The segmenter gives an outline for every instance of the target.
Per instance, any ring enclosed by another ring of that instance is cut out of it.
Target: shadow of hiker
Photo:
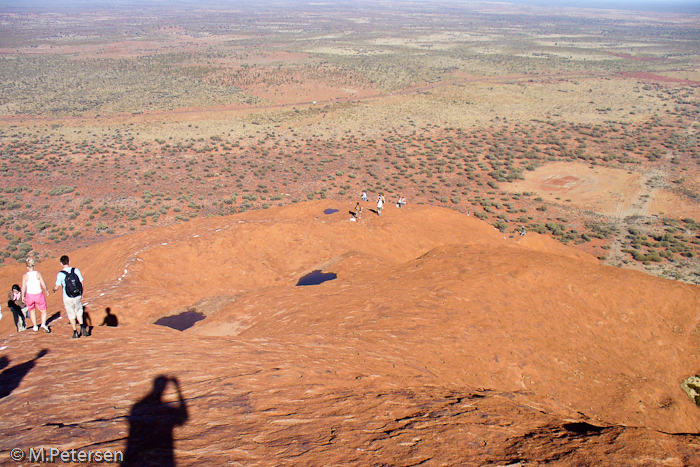
[[[88,333],[89,336],[94,328],[89,312],[87,310],[87,306],[83,304],[83,324],[88,328],[89,334]]]
[[[188,418],[187,410],[177,378],[160,375],[154,379],[152,391],[134,405],[128,418],[129,424],[129,433],[122,467],[144,467],[148,466],[169,467],[175,467],[173,431],[176,426],[184,425]],[[163,394],[169,382],[173,383],[179,401],[170,403],[163,401]]]
[[[106,307],[105,309],[106,315],[103,320],[103,321],[100,326],[117,327],[118,325],[118,320],[117,316],[111,313],[111,309],[110,307]]]
[[[34,358],[24,363],[5,369],[0,375],[0,399],[4,398],[11,394],[19,385],[23,379],[35,365],[36,361],[48,353],[48,349],[41,349]],[[8,358],[3,356],[0,368],[9,364]]]
[[[374,209],[371,209],[370,207],[369,211],[375,214],[378,214],[378,211]]]
[[[60,318],[61,313],[62,312],[58,311],[56,312],[47,318],[46,324],[48,325],[52,323],[54,321]]]

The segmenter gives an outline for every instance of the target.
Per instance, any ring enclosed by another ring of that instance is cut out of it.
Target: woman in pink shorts
[[[26,263],[28,271],[23,275],[21,288],[22,298],[28,308],[33,325],[33,330],[38,332],[38,327],[36,323],[36,309],[40,310],[42,322],[41,327],[47,334],[51,332],[46,324],[47,316],[47,309],[46,296],[48,296],[48,290],[42,275],[34,269],[35,263],[34,258],[27,258]]]

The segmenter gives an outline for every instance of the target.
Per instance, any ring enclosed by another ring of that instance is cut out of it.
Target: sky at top
[[[519,4],[546,7],[571,7],[605,9],[679,11],[700,13],[700,0],[309,0],[0,0],[0,7],[4,7],[69,6],[98,6],[104,8],[132,5],[223,5],[228,5],[256,3],[281,6],[292,4],[318,5],[332,3],[349,5],[375,3],[385,5],[391,3],[397,4],[406,3],[418,4],[423,3],[434,4],[438,3],[451,4],[490,3]]]
[[[700,13],[700,0],[590,0],[510,0],[506,3],[550,7],[572,7],[602,9],[638,10],[647,11],[688,12]]]

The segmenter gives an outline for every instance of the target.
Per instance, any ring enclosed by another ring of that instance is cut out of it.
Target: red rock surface
[[[598,264],[598,260],[535,233],[511,237],[474,218],[431,206],[386,207],[380,218],[366,208],[360,222],[349,222],[351,205],[324,200],[235,216],[204,219],[105,242],[69,255],[86,277],[86,301],[94,324],[99,325],[108,306],[118,318],[119,328],[96,326],[91,337],[73,340],[65,317],[52,322],[54,333],[14,332],[8,312],[0,323],[0,354],[9,361],[1,376],[0,462],[10,466],[9,449],[44,446],[65,449],[126,449],[135,404],[147,395],[159,374],[178,379],[188,413],[181,427],[172,419],[176,465],[679,465],[700,465],[700,411],[680,389],[680,382],[697,371],[700,318],[697,306],[700,288]],[[151,324],[158,319],[190,309],[207,317],[183,332]],[[337,279],[313,286],[296,287],[299,277],[313,270],[336,273]],[[0,277],[5,288],[20,280],[24,267],[3,267]],[[36,267],[52,282],[60,266],[55,258]],[[138,465],[168,465],[169,454],[160,451]],[[171,410],[178,407],[172,382],[162,395]],[[59,295],[49,299],[50,315],[62,309]],[[336,214],[324,215],[325,208],[340,209]]]

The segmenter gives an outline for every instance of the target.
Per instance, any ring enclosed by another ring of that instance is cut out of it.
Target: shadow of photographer
[[[133,406],[128,418],[129,424],[129,433],[122,467],[144,467],[148,466],[175,467],[173,431],[175,427],[183,425],[188,419],[187,408],[177,378],[160,375],[154,378],[152,390]],[[165,402],[163,396],[169,384],[173,385],[177,395],[177,402]]]
[[[41,349],[34,358],[26,362],[6,369],[0,373],[0,399],[9,396],[19,385],[23,379],[34,367],[38,359],[44,356],[48,353],[48,349]],[[0,369],[9,365],[9,360],[4,355],[0,360]]]

